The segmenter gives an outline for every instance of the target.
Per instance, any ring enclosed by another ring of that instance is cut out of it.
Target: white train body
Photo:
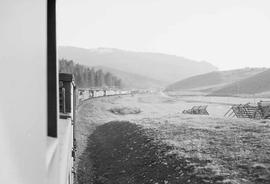
[[[73,184],[73,138],[73,128],[75,121],[73,110],[76,108],[73,103],[67,103],[70,105],[65,113],[59,114],[59,104],[60,99],[58,75],[56,40],[56,10],[55,1],[51,0],[29,0],[25,1],[19,0],[0,0],[0,20],[1,24],[0,45],[0,74],[1,80],[0,103],[0,154],[1,160],[0,179],[0,183],[13,184]],[[66,85],[67,90],[61,90],[68,94],[70,102],[74,101],[73,90],[74,85],[71,82]]]

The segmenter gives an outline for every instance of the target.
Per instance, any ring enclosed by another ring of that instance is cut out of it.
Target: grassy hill
[[[182,80],[177,82],[170,85],[166,88],[166,91],[174,91],[191,89],[201,87],[213,85],[223,82],[222,76],[220,72],[210,72],[212,73],[202,74],[204,75],[199,75]]]
[[[209,94],[212,95],[222,96],[241,95],[246,95],[244,94],[250,95],[255,94],[266,93],[270,91],[270,69],[269,69],[265,71],[247,78],[243,79],[239,81],[234,82],[223,87]]]
[[[242,80],[260,73],[266,70],[268,70],[264,68],[246,68],[242,69],[223,71],[217,71],[191,77],[185,79],[172,84],[167,87],[165,91],[173,91],[192,90],[201,91],[207,93],[218,90],[219,89],[229,84]]]

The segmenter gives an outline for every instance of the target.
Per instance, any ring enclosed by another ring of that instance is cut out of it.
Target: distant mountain
[[[126,72],[122,71],[107,67],[102,66],[93,67],[96,69],[101,69],[105,72],[109,72],[111,73],[118,78],[121,79],[123,87],[128,88],[144,89],[151,88],[160,88],[160,87],[165,85],[164,82],[163,82],[153,79],[136,74]]]
[[[89,49],[85,49],[73,47],[59,47],[58,52],[59,58],[71,59],[78,63],[90,66],[100,66],[109,67],[117,70],[124,71],[130,73],[136,74],[168,83],[183,79],[188,77],[213,71],[217,70],[217,68],[211,64],[206,62],[200,62],[172,55],[163,54],[157,53],[139,52],[135,52],[116,49],[107,48]]]
[[[250,95],[263,93],[270,92],[270,69],[252,76],[230,84],[226,85],[223,87],[209,94],[211,95],[224,96],[239,95],[244,94],[242,95],[250,94]]]
[[[195,90],[205,92],[207,93],[217,90],[222,87],[227,85],[244,79],[255,75],[267,70],[266,68],[246,68],[242,69],[223,71],[217,71],[191,77],[188,78],[177,82],[170,85],[166,88],[166,91],[172,91],[191,90]]]

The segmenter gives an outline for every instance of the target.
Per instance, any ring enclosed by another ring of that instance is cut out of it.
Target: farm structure
[[[234,105],[228,110],[224,116],[227,117],[247,118],[254,119],[269,119],[270,117],[270,101],[261,101],[256,104],[249,104],[251,103],[243,104],[238,104]]]
[[[205,115],[209,115],[209,114],[206,109],[207,109],[207,105],[203,106],[193,106],[191,109],[185,110],[181,113],[186,114],[192,114]]]

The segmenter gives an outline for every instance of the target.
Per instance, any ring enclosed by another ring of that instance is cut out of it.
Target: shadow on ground
[[[190,183],[195,184],[214,183],[218,183],[224,179],[222,178],[202,178],[194,175],[195,166],[198,167],[202,167],[206,165],[207,161],[198,160],[183,158],[179,158],[174,154],[168,154],[168,152],[174,148],[154,139],[155,131],[150,129],[144,129],[138,125],[123,121],[115,121],[99,126],[88,139],[87,147],[82,155],[77,172],[78,182],[80,184],[92,183],[93,184],[169,184]],[[195,165],[189,165],[190,161]]]

